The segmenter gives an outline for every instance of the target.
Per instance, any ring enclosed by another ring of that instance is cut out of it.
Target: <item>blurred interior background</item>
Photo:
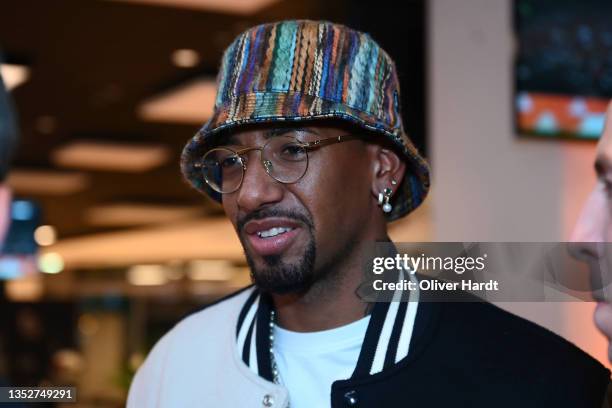
[[[177,161],[182,147],[211,114],[215,88],[215,77],[223,49],[243,30],[258,23],[289,18],[327,19],[369,32],[391,54],[398,66],[402,88],[403,115],[407,129],[433,164],[433,191],[423,207],[409,217],[390,226],[391,236],[395,241],[566,241],[581,207],[595,181],[592,162],[607,99],[612,97],[612,30],[604,23],[612,18],[612,8],[602,0],[577,1],[525,0],[406,0],[402,2],[350,0],[6,0],[0,6],[1,69],[18,111],[22,139],[8,182],[14,192],[10,238],[0,263],[0,381],[17,385],[78,384],[79,406],[122,407],[132,374],[156,340],[184,315],[250,282],[238,239],[220,207],[189,188],[181,178]],[[513,303],[501,305],[561,334],[607,364],[605,342],[592,325],[592,303]]]

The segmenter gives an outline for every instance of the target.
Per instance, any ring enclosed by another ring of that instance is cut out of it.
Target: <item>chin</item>
[[[303,252],[301,256],[293,257],[278,255],[259,257],[256,262],[247,252],[247,261],[250,268],[253,283],[261,290],[265,292],[277,294],[298,294],[307,292],[315,281],[315,276],[314,265],[316,254],[314,243],[311,242]]]

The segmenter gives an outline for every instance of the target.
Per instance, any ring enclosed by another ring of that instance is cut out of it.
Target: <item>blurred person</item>
[[[11,103],[6,89],[0,74],[0,249],[2,248],[2,244],[6,235],[10,222],[10,216],[11,192],[5,181],[8,175],[10,160],[16,148],[17,136],[17,127]]]
[[[51,357],[49,377],[44,383],[44,386],[72,386],[78,383],[81,375],[83,374],[84,363],[83,355],[78,350],[69,348],[64,348],[54,351]]]
[[[5,182],[8,172],[11,158],[16,148],[18,133],[12,105],[1,74],[0,75],[0,249],[1,251],[10,223],[11,191]],[[8,367],[3,367],[0,371],[0,386],[8,386],[9,384],[2,371],[9,370],[6,356],[0,356],[0,362]],[[4,354],[6,346],[6,335],[0,331],[0,354]],[[4,307],[3,290],[2,281],[0,284],[0,308]],[[10,406],[16,408],[21,407],[23,404],[16,403],[6,404],[0,403],[0,406]],[[6,316],[2,316],[2,310],[0,310],[0,316],[5,320]]]
[[[222,56],[214,115],[184,148],[181,165],[184,176],[192,185],[221,203],[241,242],[251,271],[252,285],[217,302],[181,321],[156,344],[132,381],[127,407],[338,407],[459,406],[482,407],[601,407],[611,372],[571,343],[536,325],[473,297],[462,303],[418,301],[418,291],[410,292],[410,302],[365,302],[357,293],[363,278],[361,257],[374,242],[386,242],[393,248],[387,232],[387,223],[409,214],[422,203],[429,189],[429,167],[404,131],[399,107],[399,84],[393,60],[369,35],[333,23],[295,20],[255,26],[238,36]]]
[[[10,378],[13,383],[20,386],[38,386],[46,380],[49,374],[51,352],[48,339],[40,312],[30,307],[25,307],[16,310],[14,317],[13,330],[9,339],[9,345],[8,350],[11,356],[10,371]]]
[[[594,314],[595,324],[608,339],[612,341],[612,308],[609,283],[611,277],[610,272],[610,245],[612,241],[612,101],[608,106],[606,114],[606,125],[596,148],[595,169],[597,177],[597,184],[585,203],[571,236],[572,243],[570,247],[573,255],[577,258],[584,261],[591,267],[592,279],[596,280],[603,289],[594,291],[596,301],[598,301]],[[612,342],[608,349],[608,357],[612,363]]]

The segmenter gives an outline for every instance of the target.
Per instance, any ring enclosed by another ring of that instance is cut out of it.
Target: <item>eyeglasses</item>
[[[214,148],[205,153],[200,163],[194,165],[201,169],[202,176],[208,185],[217,192],[224,194],[235,192],[239,189],[242,183],[246,169],[246,160],[245,156],[249,151],[257,150],[261,152],[261,162],[267,174],[275,180],[284,184],[291,184],[300,180],[306,173],[308,166],[308,151],[321,147],[350,140],[356,139],[356,136],[346,134],[330,138],[322,139],[307,143],[302,142],[292,136],[272,136],[262,147],[251,147],[237,150],[227,147],[220,147]]]

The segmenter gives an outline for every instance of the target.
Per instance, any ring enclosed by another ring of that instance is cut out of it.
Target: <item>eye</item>
[[[301,145],[297,143],[287,143],[282,146],[280,153],[282,158],[290,160],[298,160],[304,158],[306,153],[305,148]]]
[[[236,167],[240,165],[240,161],[238,157],[239,156],[229,156],[220,160],[220,167],[226,169],[230,169]]]

